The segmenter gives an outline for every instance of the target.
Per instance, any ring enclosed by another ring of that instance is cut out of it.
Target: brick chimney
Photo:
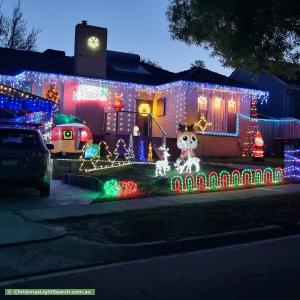
[[[82,76],[99,77],[106,78],[106,67],[107,45],[107,30],[108,29],[89,25],[88,26],[87,21],[82,21],[81,23],[76,25],[75,32],[75,40],[74,63],[74,70],[77,75]]]

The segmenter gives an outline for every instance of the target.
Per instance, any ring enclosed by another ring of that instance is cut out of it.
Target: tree
[[[148,162],[152,162],[153,160],[153,149],[152,144],[150,141],[148,148]]]
[[[116,160],[121,157],[121,158],[125,158],[127,161],[128,153],[129,155],[128,150],[129,149],[127,149],[125,141],[123,139],[119,139],[117,142],[115,150],[114,149],[115,159],[113,160]]]
[[[79,158],[79,159],[81,163],[79,169],[79,171],[83,171],[87,172],[92,170],[95,169],[95,163],[97,159],[97,153],[95,153],[95,146],[97,147],[98,145],[91,145],[85,144],[83,148],[83,151]]]
[[[1,11],[1,6],[0,9],[0,46],[6,48],[22,50],[34,50],[36,47],[37,37],[41,30],[33,28],[29,32],[27,26],[27,22],[25,21],[20,2],[20,0],[14,5],[11,17],[4,15]]]
[[[155,67],[161,68],[160,64],[158,64],[160,63],[154,60],[152,60],[148,58],[142,58],[141,61]]]
[[[192,63],[191,63],[190,67],[191,69],[196,68],[206,68],[204,61],[200,60],[196,60]]]
[[[128,154],[126,158],[127,159],[131,161],[135,160],[135,156],[134,147],[133,135],[131,133],[130,137],[128,149]]]
[[[171,0],[166,14],[169,21],[169,29],[173,38],[203,47],[210,51],[212,56],[218,57],[224,67],[237,68],[257,75],[262,72],[282,73],[290,75],[299,70],[300,56],[300,6],[298,0],[271,0],[267,1],[255,0],[242,1],[234,0],[221,1],[217,0]]]
[[[110,152],[108,144],[104,141],[101,141],[99,144],[99,159],[104,160],[111,161],[112,155],[112,153]]]
[[[144,140],[142,139],[140,139],[139,144],[139,161],[146,161],[145,154],[145,149]]]

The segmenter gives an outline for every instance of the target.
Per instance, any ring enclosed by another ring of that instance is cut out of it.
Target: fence
[[[288,142],[292,142],[299,139],[300,141],[300,120],[293,118],[288,118],[284,119],[257,119],[258,126],[262,134],[265,144],[266,148],[266,152],[268,155],[273,154],[282,154],[283,150],[283,145]],[[240,126],[247,128],[247,124],[251,120],[248,116],[240,115]],[[241,130],[241,138],[243,139],[245,135],[245,131]]]

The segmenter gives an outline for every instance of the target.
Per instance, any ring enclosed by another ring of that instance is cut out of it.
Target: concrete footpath
[[[25,219],[21,216],[13,213],[1,213],[0,216],[1,220],[0,221],[1,226],[0,231],[0,247],[5,246],[24,243],[29,242],[40,241],[49,239],[58,238],[64,235],[58,231],[34,222]]]
[[[300,192],[300,184],[288,184],[284,185],[278,185],[239,190],[211,192],[194,194],[178,195],[150,197],[135,199],[115,201],[105,202],[91,203],[88,205],[72,205],[42,209],[33,209],[19,210],[18,212],[26,218],[35,221],[44,221],[54,219],[70,217],[76,217],[88,215],[100,215],[114,213],[119,213],[131,210],[138,210],[154,208],[165,206],[173,206],[197,203],[234,200],[276,195],[281,194],[287,194],[296,192]]]
[[[288,195],[289,193],[300,192],[300,184],[291,184],[287,185],[281,185],[255,188],[244,190],[226,191],[183,195],[179,195],[160,197],[152,197],[126,200],[92,203],[85,200],[85,204],[76,201],[72,204],[51,207],[42,205],[38,208],[29,208],[4,212],[0,212],[0,247],[10,245],[27,243],[46,240],[60,238],[63,234],[58,230],[51,229],[40,223],[44,221],[62,218],[73,217],[77,217],[89,215],[101,215],[113,213],[120,213],[132,210],[138,210],[154,208],[165,206],[174,206],[197,203],[202,203],[220,201],[226,201],[250,198],[277,195],[281,193]],[[74,186],[74,192],[83,195],[85,191]],[[69,195],[72,187],[66,186]],[[60,190],[65,186],[61,183]]]

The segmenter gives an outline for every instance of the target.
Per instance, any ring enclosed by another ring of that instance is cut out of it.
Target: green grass
[[[107,243],[136,243],[180,239],[184,238],[253,228],[272,225],[289,225],[297,224],[300,220],[300,193],[295,193],[291,194],[281,194],[274,196],[268,196],[237,200],[231,200],[207,203],[185,205],[134,211],[97,216],[88,216],[76,218],[69,218],[52,221],[46,224],[64,229],[69,234],[84,239]]]
[[[94,176],[98,178],[103,182],[113,179],[124,180],[129,179],[138,182],[138,187],[139,191],[138,194],[133,195],[134,198],[141,197],[162,196],[175,194],[170,189],[170,185],[169,178],[174,175],[179,175],[173,168],[168,174],[168,178],[155,177],[155,165],[140,165],[129,165],[121,167],[117,169],[110,169],[92,172],[90,175]],[[220,171],[222,167],[204,164],[201,167],[201,171],[208,172],[212,170]],[[94,202],[103,201],[115,201],[117,198],[110,198],[101,193],[98,198],[94,200]]]
[[[283,158],[276,158],[266,157],[264,161],[255,161],[251,158],[239,157],[237,157],[217,158],[213,157],[204,157],[202,161],[212,163],[219,163],[238,164],[256,165],[263,166],[282,167],[284,166],[284,162]]]
[[[107,181],[112,179],[123,180],[132,180],[138,182],[138,193],[126,198],[136,198],[158,196],[175,195],[170,189],[170,178],[174,175],[178,175],[177,171],[173,168],[168,174],[168,178],[155,177],[155,165],[153,164],[149,165],[145,164],[130,164],[132,165],[127,165],[117,168],[105,169],[96,171],[89,173],[90,176],[94,176],[98,178],[103,184]],[[222,169],[226,169],[230,171],[233,167],[229,167],[216,165],[213,165],[208,162],[201,163],[201,171],[207,173],[213,170],[217,171],[221,171]],[[94,202],[113,201],[118,200],[118,198],[109,197],[102,191]],[[268,166],[269,161],[265,161],[260,167],[264,167]],[[274,160],[272,165],[276,166],[280,165],[279,160],[276,164]],[[188,192],[191,193],[199,193],[199,190],[194,192]],[[236,187],[240,189],[244,189],[246,187]],[[187,194],[184,191],[183,194]]]

